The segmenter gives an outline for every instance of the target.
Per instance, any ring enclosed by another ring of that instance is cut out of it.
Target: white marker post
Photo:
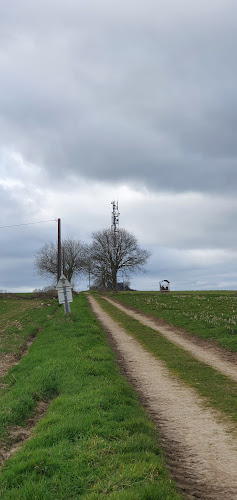
[[[72,291],[72,286],[70,283],[63,274],[62,274],[60,278],[56,287],[56,289],[58,292],[58,298],[59,304],[64,304],[64,310],[65,314],[70,313],[70,307],[69,302],[73,302]]]

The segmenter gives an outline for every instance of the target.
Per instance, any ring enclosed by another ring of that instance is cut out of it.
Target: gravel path
[[[170,373],[163,362],[154,358],[151,354],[144,350],[138,342],[126,332],[104,312],[93,297],[87,296],[93,312],[107,333],[116,353],[118,361],[126,375],[135,387],[158,429],[173,477],[189,499],[216,500],[237,500],[237,438],[234,427],[227,422],[221,423],[222,416],[217,412],[206,407],[203,401],[194,390],[186,386]]]
[[[139,321],[145,325],[157,331],[175,344],[183,348],[198,360],[207,364],[213,368],[237,382],[237,357],[236,353],[230,353],[226,352],[217,346],[212,345],[200,339],[192,338],[187,338],[192,336],[191,335],[182,333],[182,331],[173,327],[167,325],[157,324],[156,319],[153,319],[130,309],[108,298],[103,297],[109,302],[128,315]],[[197,345],[197,340],[198,342],[203,345]]]

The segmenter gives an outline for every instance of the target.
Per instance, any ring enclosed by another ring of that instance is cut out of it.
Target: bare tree
[[[106,288],[110,287],[115,291],[117,287],[117,275],[119,270],[123,270],[126,271],[126,275],[128,275],[139,270],[143,270],[143,266],[147,261],[151,253],[140,247],[135,237],[124,229],[120,229],[117,233],[110,229],[106,229],[92,233],[93,243],[92,241],[90,256],[92,264],[92,273],[95,279],[96,284]]]
[[[84,272],[86,259],[86,247],[82,242],[78,241],[68,238],[62,242],[61,248],[62,252],[62,261],[63,273],[67,278],[70,281],[81,273]],[[39,275],[43,276],[47,278],[54,276],[56,283],[57,277],[57,252],[58,254],[57,243],[47,243],[40,249],[36,252],[35,261],[35,266]]]
[[[83,270],[84,274],[88,276],[88,287],[90,290],[91,285],[92,269],[93,263],[92,265],[91,250],[91,245],[89,244],[85,244],[84,246],[85,256]]]

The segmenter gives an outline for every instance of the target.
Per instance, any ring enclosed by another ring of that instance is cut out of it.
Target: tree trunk
[[[115,291],[117,290],[117,273],[118,272],[114,271],[112,273],[112,290]]]

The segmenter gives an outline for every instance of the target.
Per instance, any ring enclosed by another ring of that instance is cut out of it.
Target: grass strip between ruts
[[[137,320],[130,317],[102,298],[95,294],[94,296],[103,309],[119,324],[128,332],[133,335],[146,350],[165,362],[169,370],[176,374],[180,379],[198,391],[200,395],[205,397],[208,404],[221,411],[236,423],[237,421],[237,383],[226,377],[207,365],[197,360],[181,348],[169,341],[155,330],[149,327],[144,325]]]
[[[0,478],[0,496],[2,500],[63,500],[70,499],[97,500],[107,498],[114,500],[177,500],[181,497],[168,475],[160,449],[157,443],[157,433],[142,407],[138,404],[137,397],[125,378],[121,376],[104,333],[91,313],[84,295],[81,294],[73,300],[71,317],[65,317],[62,307],[38,335],[29,352],[18,365],[14,366],[3,380],[7,385],[0,403],[0,433],[2,440],[6,439],[7,426],[22,425],[32,412],[38,400],[52,400],[46,414],[38,423],[31,438],[9,459],[5,462]]]
[[[171,292],[167,294],[156,292],[131,292],[109,292],[109,297],[140,312],[154,316],[155,318],[162,319],[169,324],[179,327],[187,331],[190,335],[194,335],[204,339],[210,339],[215,342],[221,347],[237,353],[237,296],[236,291],[226,292],[221,291],[199,292]]]

